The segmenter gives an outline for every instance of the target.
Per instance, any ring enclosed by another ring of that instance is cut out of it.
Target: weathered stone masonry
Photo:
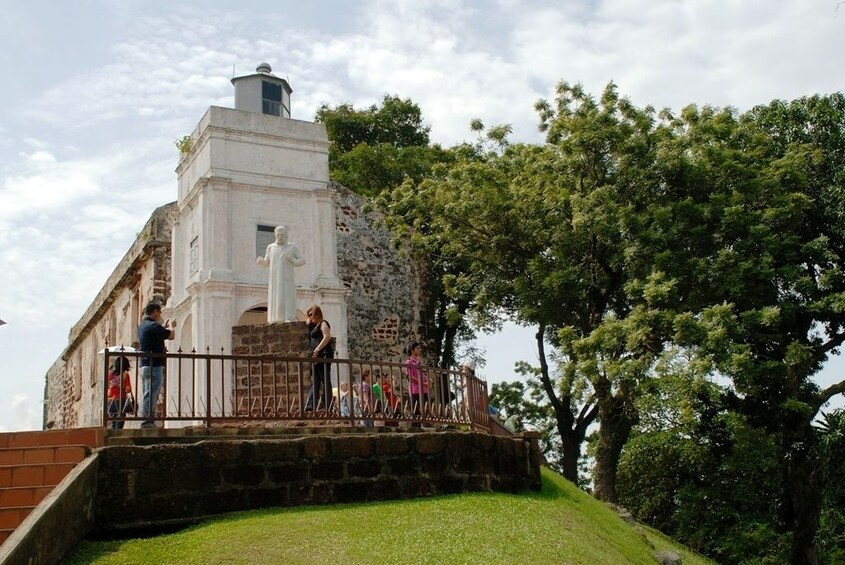
[[[193,444],[107,447],[99,451],[99,484],[95,510],[97,527],[103,529],[151,526],[156,524],[186,522],[226,512],[274,506],[292,506],[410,498],[473,491],[493,491],[516,492],[540,488],[539,452],[535,435],[508,438],[468,432],[439,432],[435,433],[392,433],[306,436],[292,439],[256,440],[208,440]]]
[[[141,310],[147,302],[154,298],[165,302],[170,294],[170,242],[175,202],[156,209],[131,247],[123,257],[80,319],[70,330],[67,347],[46,373],[45,383],[44,428],[68,428],[84,426],[99,425],[103,394],[101,358],[97,354],[107,343],[129,345],[135,341],[136,329],[141,317]]]
[[[364,213],[365,200],[340,184],[333,183],[332,187],[336,190],[336,212],[338,275],[350,293],[347,299],[349,355],[351,359],[376,359],[388,361],[402,361],[406,355],[404,349],[411,340],[420,338],[422,323],[422,312],[426,303],[424,275],[416,264],[392,245],[391,231],[378,226],[379,215],[375,212]]]

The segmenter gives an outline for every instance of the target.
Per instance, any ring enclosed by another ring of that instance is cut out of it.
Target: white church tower
[[[235,109],[211,106],[193,132],[178,165],[178,216],[172,233],[172,292],[166,314],[178,321],[176,346],[187,352],[230,351],[232,326],[266,323],[268,271],[255,262],[274,238],[273,229],[282,224],[288,225],[289,240],[299,248],[307,263],[295,269],[297,318],[304,321],[304,312],[311,303],[320,305],[337,341],[337,357],[347,357],[347,335],[346,292],[338,277],[334,192],[328,188],[328,139],[324,125],[289,118],[291,88],[286,80],[272,74],[269,64],[261,63],[254,74],[231,79],[235,89]]]

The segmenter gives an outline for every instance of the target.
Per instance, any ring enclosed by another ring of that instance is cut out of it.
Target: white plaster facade
[[[258,226],[288,225],[289,240],[297,246],[307,262],[295,272],[298,319],[312,302],[321,306],[337,340],[337,357],[347,356],[346,291],[338,277],[333,192],[328,186],[328,141],[324,125],[244,111],[211,106],[193,131],[191,151],[182,155],[178,168],[178,212],[172,232],[172,293],[164,315],[177,320],[177,338],[172,349],[230,351],[232,326],[248,323],[266,323],[266,314],[249,311],[267,304],[268,271],[256,263],[256,242]]]
[[[306,259],[306,264],[296,269],[297,307],[302,311],[313,302],[322,306],[326,318],[332,321],[340,357],[346,350],[344,288],[337,276],[333,191],[328,189],[328,142],[323,125],[211,106],[191,136],[195,141],[191,152],[183,157],[178,167],[178,214],[173,228],[170,308],[180,322],[182,316],[190,315],[194,318],[192,342],[179,344],[183,349],[227,346],[231,326],[237,325],[247,311],[257,306],[266,306],[267,270],[256,264],[256,235],[258,226],[289,225],[289,240],[296,244]],[[191,272],[191,243],[197,239],[196,271]],[[208,309],[202,301],[229,301]]]

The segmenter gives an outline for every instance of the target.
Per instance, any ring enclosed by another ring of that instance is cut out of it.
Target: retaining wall
[[[540,457],[536,434],[509,438],[471,432],[427,432],[312,436],[269,440],[208,440],[193,444],[106,447],[99,451],[99,485],[95,506],[97,528],[104,530],[152,527],[196,520],[221,513],[265,507],[340,503],[409,498],[473,491],[493,491],[516,492],[540,488]]]

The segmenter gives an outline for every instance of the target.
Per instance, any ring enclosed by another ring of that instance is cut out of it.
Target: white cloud
[[[8,406],[3,410],[0,416],[0,431],[6,431],[24,429],[37,429],[41,428],[42,411],[40,410],[41,402],[32,400],[28,395],[14,394],[10,401],[7,400]]]

